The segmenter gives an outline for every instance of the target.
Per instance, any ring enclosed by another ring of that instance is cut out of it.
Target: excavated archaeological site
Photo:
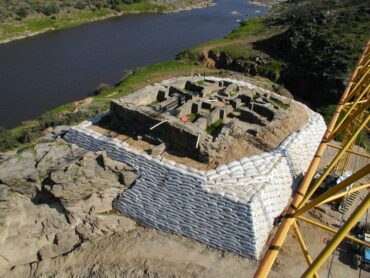
[[[84,122],[70,130],[64,139],[92,151],[105,151],[110,158],[128,164],[137,171],[138,179],[115,199],[113,205],[116,210],[144,225],[168,232],[183,235],[222,250],[229,251],[254,259],[259,258],[272,229],[274,221],[284,210],[297,184],[306,170],[325,130],[325,124],[321,116],[300,103],[244,81],[223,78],[195,76],[172,79],[148,86],[124,98],[112,101],[110,111],[91,121]]]

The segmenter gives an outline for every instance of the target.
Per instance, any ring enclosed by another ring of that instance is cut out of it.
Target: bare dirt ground
[[[184,237],[169,234],[149,228],[139,226],[132,221],[122,216],[116,216],[120,218],[120,223],[125,229],[107,237],[102,236],[99,240],[86,242],[77,249],[67,255],[42,261],[32,266],[27,265],[15,267],[10,277],[39,276],[74,277],[252,277],[258,266],[258,262],[226,252],[220,251]],[[304,260],[296,240],[290,233],[269,277],[299,277],[307,266]],[[351,254],[348,250],[348,244],[342,244],[330,265],[331,259],[325,264],[319,272],[320,277],[369,277],[367,273],[351,268]],[[333,236],[327,232],[319,231],[304,223],[299,226],[312,257],[316,256],[322,249],[327,241]],[[116,217],[114,216],[100,216],[104,217]]]
[[[78,249],[67,255],[40,262],[37,266],[34,266],[34,271],[20,267],[13,272],[15,278],[25,274],[25,270],[32,275],[37,276],[44,275],[62,277],[92,277],[209,277],[251,277],[256,268],[257,264],[239,256],[230,253],[226,253],[210,248],[203,244],[176,235],[166,234],[156,230],[138,226],[132,221],[122,217],[122,224],[127,227],[127,231],[121,231],[108,237],[103,237],[99,240],[84,244]]]

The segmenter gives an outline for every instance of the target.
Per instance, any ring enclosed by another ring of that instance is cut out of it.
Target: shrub
[[[9,131],[1,127],[0,128],[0,151],[3,152],[17,146],[17,141],[12,135]]]
[[[86,4],[81,2],[77,2],[74,6],[76,9],[80,9],[81,10],[85,8],[86,6]]]
[[[17,9],[16,12],[16,17],[17,15],[16,19],[19,20],[23,19],[23,18],[27,17],[28,13],[25,7],[21,7]]]
[[[59,6],[57,4],[53,3],[51,4],[49,4],[45,6],[42,6],[40,10],[41,10],[41,12],[47,16],[51,16],[50,15],[59,13]]]

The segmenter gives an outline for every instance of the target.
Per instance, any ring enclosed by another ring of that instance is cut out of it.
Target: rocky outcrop
[[[112,234],[123,227],[118,223],[122,221],[112,210],[112,200],[137,178],[133,169],[122,163],[111,160],[104,152],[93,153],[60,140],[43,142],[23,150],[2,155],[2,159],[0,166],[0,276],[15,275],[11,270],[14,266],[28,265],[67,254],[85,242],[102,236]]]

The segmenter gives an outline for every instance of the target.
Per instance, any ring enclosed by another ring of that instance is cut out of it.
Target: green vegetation
[[[169,9],[169,7],[164,5],[160,5],[151,3],[150,2],[142,1],[143,2],[134,3],[130,3],[126,4],[126,3],[121,4],[115,8],[117,11],[123,13],[134,13],[153,12],[164,12]]]
[[[206,132],[211,135],[214,136],[217,131],[222,127],[223,123],[223,122],[220,118],[219,120],[210,125],[206,128]]]
[[[285,103],[278,99],[273,97],[271,97],[270,100],[272,103],[278,107],[279,107],[284,110],[288,109],[290,105]]]
[[[232,97],[235,96],[238,92],[235,90],[232,91],[228,94]]]
[[[344,89],[347,80],[363,50],[369,37],[370,23],[370,1],[344,0],[325,0],[321,1],[309,0],[290,0],[273,8],[266,18],[256,18],[242,22],[240,27],[221,40],[214,41],[186,50],[179,54],[178,59],[197,61],[204,59],[204,51],[208,51],[209,57],[215,60],[216,67],[241,72],[247,75],[266,77],[285,87],[299,97],[309,102],[314,109],[337,103]]]
[[[370,1],[342,0],[326,0],[322,1],[302,0],[292,0],[287,3],[276,7],[266,21],[269,26],[282,26],[286,31],[263,41],[256,43],[256,47],[276,59],[283,60],[288,66],[280,72],[280,82],[297,95],[308,100],[315,106],[324,106],[337,103],[344,89],[346,81],[359,58],[369,37],[370,23]]]
[[[196,114],[192,113],[186,116],[190,119],[188,120],[193,123],[194,122],[202,116],[200,114]]]
[[[197,46],[184,51],[178,54],[178,59],[187,59],[191,60],[198,59],[203,59],[203,53],[205,48],[211,51],[213,50],[217,52],[223,49],[227,49],[236,54],[247,52],[254,52],[249,48],[236,46],[241,42],[246,43],[256,36],[259,36],[259,33],[265,29],[263,29],[265,26],[264,19],[260,18],[254,18],[247,21],[241,22],[241,26],[239,28],[234,30],[228,35],[224,38],[204,43]]]
[[[154,101],[147,106],[149,106],[153,107],[160,103],[158,100],[156,100]]]
[[[264,20],[261,18],[253,18],[247,21],[243,21],[240,23],[240,27],[234,30],[229,34],[227,35],[225,39],[228,40],[232,40],[245,38],[246,36],[259,34],[257,33],[263,30],[266,26]]]
[[[11,149],[17,146],[17,142],[18,143],[9,131],[5,129],[0,127],[0,152],[3,151],[7,151],[5,150]]]
[[[258,92],[254,94],[253,97],[253,101],[258,100],[261,96]]]

